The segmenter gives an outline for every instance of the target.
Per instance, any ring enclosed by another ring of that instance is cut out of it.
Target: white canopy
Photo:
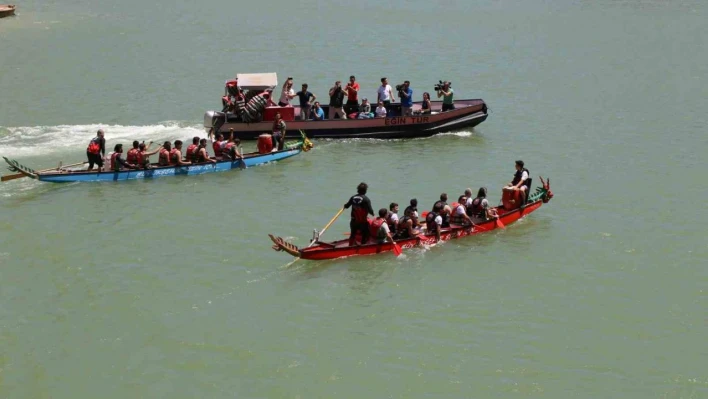
[[[238,86],[246,90],[261,90],[272,89],[277,86],[277,73],[251,73],[249,74],[237,74],[236,77],[238,81]]]

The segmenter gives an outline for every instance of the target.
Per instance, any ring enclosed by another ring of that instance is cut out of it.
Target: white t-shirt
[[[382,118],[387,116],[387,111],[385,107],[383,106],[379,107],[377,107],[375,113],[376,113],[376,117],[382,117]]]
[[[440,226],[442,225],[443,220],[441,216],[439,215],[437,215],[434,220],[437,225]]]
[[[458,205],[455,210],[455,215],[464,215],[466,214],[466,210],[464,205]]]
[[[283,88],[279,102],[281,103],[290,104],[290,97],[288,96],[294,96],[295,94],[294,90],[292,88],[288,89],[287,88]]]
[[[392,213],[390,217],[391,221],[398,223],[399,222],[399,218],[397,214],[396,213]]]
[[[528,179],[529,177],[528,172],[524,170],[522,173],[521,180],[522,181],[524,181]]]
[[[378,91],[379,99],[382,101],[390,101],[391,99],[390,92],[391,94],[392,89],[390,85],[382,86],[384,85],[380,86],[379,85]]]
[[[390,232],[390,230],[388,224],[385,222],[384,221],[381,227],[385,232],[387,234],[391,233]]]

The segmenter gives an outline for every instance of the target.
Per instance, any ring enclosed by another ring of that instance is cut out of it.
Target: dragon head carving
[[[542,198],[543,203],[548,203],[553,197],[554,196],[550,188],[550,178],[544,181],[544,179],[540,176],[538,177],[540,178],[544,191],[545,189],[545,193]]]

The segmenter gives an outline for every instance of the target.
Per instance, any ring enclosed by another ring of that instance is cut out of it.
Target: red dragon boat
[[[530,194],[524,204],[519,207],[514,195],[519,195],[519,191],[504,191],[503,204],[495,208],[499,214],[499,219],[481,220],[474,220],[475,226],[452,225],[441,230],[440,241],[444,241],[478,234],[502,228],[539,209],[544,203],[548,203],[553,196],[550,186],[550,179],[545,181],[541,177],[542,187],[538,187],[534,193]],[[370,255],[393,251],[395,244],[388,242],[381,244],[371,242],[367,244],[358,246],[349,246],[349,239],[344,239],[331,242],[325,242],[319,241],[319,234],[316,230],[310,246],[301,249],[279,237],[268,234],[274,244],[273,249],[277,251],[283,251],[295,257],[310,260],[323,260],[362,255]],[[403,250],[421,246],[437,244],[435,234],[423,233],[415,237],[394,240],[396,245]]]

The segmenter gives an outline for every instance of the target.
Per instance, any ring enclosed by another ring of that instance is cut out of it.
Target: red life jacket
[[[212,146],[214,153],[216,157],[221,157],[222,155],[221,143],[219,141],[215,141]]]
[[[377,218],[371,221],[371,225],[370,230],[372,236],[378,238],[376,239],[381,241],[385,239],[386,238],[386,234],[382,227],[386,220],[382,218]]]
[[[190,157],[191,155],[192,157],[197,150],[199,146],[195,144],[190,144],[192,145],[189,145],[186,151],[185,157],[189,159]]]
[[[129,163],[133,164],[137,164],[138,162],[138,158],[139,150],[135,148],[128,150],[126,157],[126,161]]]
[[[120,170],[120,166],[118,163],[117,159],[120,155],[120,153],[116,152],[112,154],[110,160],[110,169],[114,171],[118,171]]]
[[[136,163],[141,166],[143,166],[146,162],[147,157],[145,156],[146,151],[140,151],[138,150],[136,157]]]
[[[159,157],[159,165],[163,166],[167,166],[170,162],[169,157],[170,159],[170,152],[166,149],[164,148],[160,150]]]
[[[173,148],[169,153],[169,162],[174,165],[179,164],[180,158],[180,150],[176,148]]]
[[[87,151],[92,154],[99,154],[100,150],[100,139],[99,137],[95,137],[95,138],[91,140],[88,146]]]

